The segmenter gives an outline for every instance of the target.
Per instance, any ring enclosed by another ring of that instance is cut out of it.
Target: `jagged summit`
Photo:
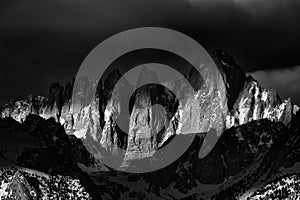
[[[158,83],[158,77],[156,73],[148,68],[146,65],[143,65],[141,71],[140,69],[140,74],[138,75],[137,84],[135,85],[141,86],[148,83]]]
[[[242,68],[236,63],[233,57],[224,51],[218,50],[217,50],[212,53],[212,57],[221,73],[222,73],[224,81],[226,85],[228,102],[228,109],[232,109],[234,104],[236,101],[245,83],[246,79],[246,75]]]
[[[228,53],[228,52],[218,49],[212,52],[212,57],[216,63],[216,59],[217,60],[221,61],[223,65],[233,68],[236,68],[238,70],[243,71],[243,70],[236,62],[233,56]]]

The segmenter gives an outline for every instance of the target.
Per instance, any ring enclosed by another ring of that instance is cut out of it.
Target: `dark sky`
[[[102,41],[112,35],[131,28],[147,26],[159,26],[174,29],[184,33],[194,38],[211,53],[215,49],[227,50],[248,73],[252,72],[259,79],[265,80],[263,85],[270,87],[275,79],[267,79],[269,72],[275,73],[283,70],[290,73],[281,78],[289,79],[293,77],[293,81],[278,81],[275,85],[275,89],[284,91],[283,97],[291,96],[300,104],[300,90],[297,86],[300,82],[296,73],[300,74],[297,66],[300,66],[300,0],[221,0],[124,0],[0,0],[0,104],[11,98],[21,98],[30,93],[47,95],[49,85],[57,81],[64,83],[72,78],[76,73],[85,56],[97,45]],[[289,90],[289,84],[293,84],[294,90]]]

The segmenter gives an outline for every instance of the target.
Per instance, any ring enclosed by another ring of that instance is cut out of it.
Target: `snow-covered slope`
[[[292,199],[296,200],[300,199],[300,175],[298,174],[294,175],[291,175],[286,177],[278,178],[267,184],[258,190],[250,197],[249,196],[249,200],[276,200],[274,199],[288,200]]]

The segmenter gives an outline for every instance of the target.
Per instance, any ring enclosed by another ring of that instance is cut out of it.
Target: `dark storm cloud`
[[[287,0],[283,1],[275,0],[260,1],[256,0],[221,0],[215,1],[193,0],[129,0],[125,1],[117,0],[46,0],[42,1],[38,0],[5,0],[0,2],[0,89],[4,99],[15,97],[20,97],[32,92],[46,95],[49,83],[57,81],[65,82],[74,76],[83,59],[93,47],[111,35],[132,28],[144,26],[160,26],[178,30],[192,37],[198,41],[210,52],[216,49],[226,50],[236,58],[238,63],[248,71],[279,68],[285,66],[294,66],[300,64],[299,48],[300,44],[300,29],[298,24],[300,17],[299,1]]]
[[[48,0],[44,1],[34,0],[30,1],[20,0],[13,0],[11,4],[6,3],[1,10],[0,27],[3,33],[8,35],[12,32],[22,32],[21,37],[42,31],[40,38],[52,40],[53,38],[47,38],[47,34],[60,36],[69,43],[76,43],[81,42],[85,44],[93,43],[91,47],[111,35],[130,28],[145,26],[162,26],[176,29],[193,37],[211,51],[216,47],[230,51],[247,70],[255,70],[261,67],[270,68],[286,65],[299,64],[299,59],[295,50],[299,45],[300,29],[298,23],[300,19],[299,4],[297,0],[268,0],[264,1],[258,0],[219,0],[215,1],[195,0],[165,0],[161,1],[131,0],[127,1],[111,0],[100,1],[92,0],[87,1],[79,0]],[[54,49],[51,44],[56,45],[55,38],[47,46]]]

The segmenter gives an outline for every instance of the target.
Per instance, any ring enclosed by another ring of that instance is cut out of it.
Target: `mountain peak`
[[[246,79],[246,75],[242,68],[237,64],[233,57],[228,53],[224,51],[219,50],[215,50],[212,54],[212,57],[216,64],[223,77],[227,91],[228,105],[228,109],[232,109],[234,104],[236,101],[245,83]]]
[[[143,65],[137,80],[137,84],[135,85],[140,86],[141,86],[148,83],[158,83],[158,77],[156,73],[154,73],[156,72],[151,70],[145,65]]]
[[[219,62],[218,61],[222,63],[222,65],[227,67],[236,68],[236,70],[240,70],[243,71],[243,70],[236,62],[233,56],[228,53],[228,52],[221,50],[218,49],[214,51],[213,50],[212,57],[213,58],[215,62]]]

